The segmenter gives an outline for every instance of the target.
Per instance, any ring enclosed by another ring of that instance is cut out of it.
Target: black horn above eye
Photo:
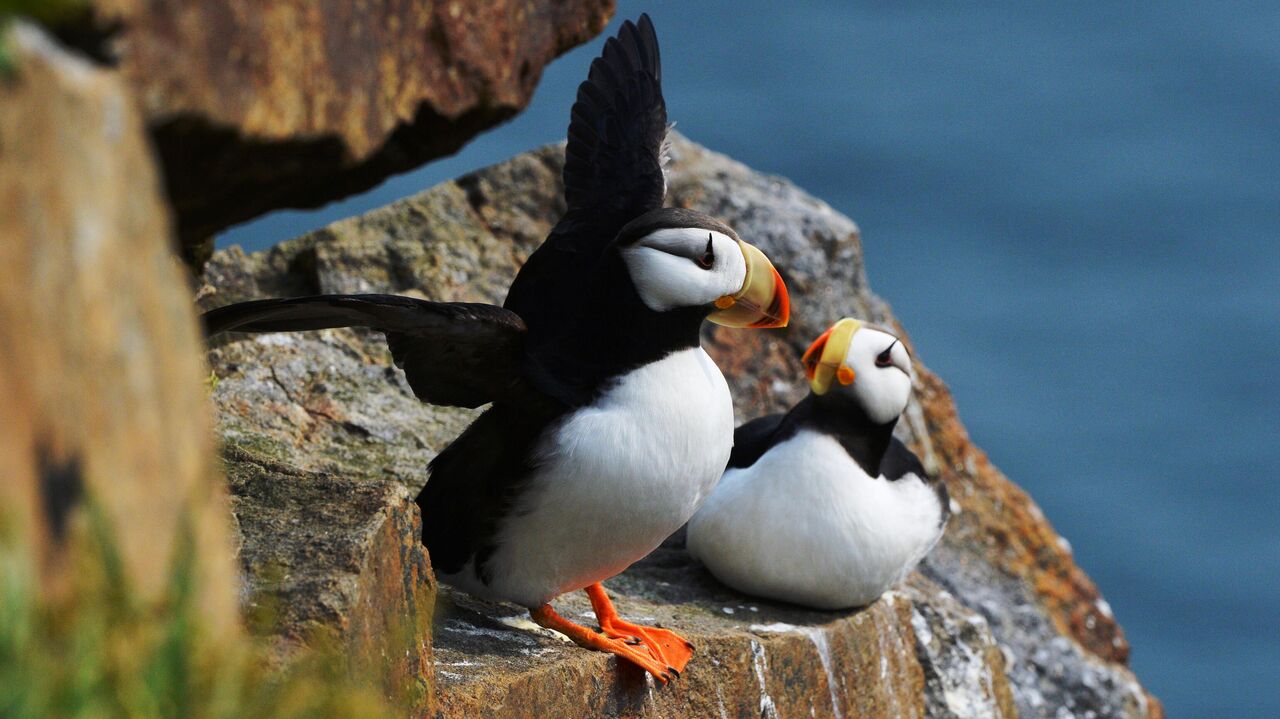
[[[702,255],[694,261],[703,269],[710,269],[714,264],[715,259],[713,243],[713,235],[709,232],[706,246]]]
[[[894,346],[897,344],[898,340],[894,340],[889,347],[877,355],[875,362],[876,366],[881,367],[887,367],[892,365],[892,357],[891,353]]]

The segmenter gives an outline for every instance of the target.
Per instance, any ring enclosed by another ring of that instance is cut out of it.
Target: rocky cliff
[[[208,354],[218,380],[213,392],[237,521],[247,608],[277,607],[259,626],[284,657],[319,634],[339,637],[359,661],[382,671],[388,692],[415,692],[419,712],[441,716],[543,717],[547,716],[1158,717],[1162,711],[1126,667],[1127,645],[1106,604],[1034,503],[969,442],[944,384],[923,366],[901,432],[954,497],[954,516],[945,539],[907,584],[859,612],[814,612],[740,596],[718,584],[685,553],[679,536],[608,584],[624,614],[678,628],[701,648],[681,680],[661,690],[605,655],[584,652],[532,627],[517,607],[483,603],[435,586],[416,537],[418,519],[411,498],[425,482],[425,465],[474,415],[467,410],[431,408],[416,401],[376,333],[335,330],[316,333],[223,338]],[[212,257],[198,301],[205,308],[256,297],[323,292],[398,292],[434,299],[500,302],[510,279],[560,213],[561,147],[547,147],[250,256],[233,247]],[[788,405],[801,391],[798,353],[826,324],[848,313],[896,324],[888,306],[868,288],[856,224],[792,185],[680,139],[672,147],[671,200],[722,217],[772,257],[790,286],[797,317],[787,330],[747,333],[708,327],[704,343],[730,379],[740,420]],[[560,606],[569,616],[590,617],[583,597],[566,597]]]
[[[120,572],[156,624],[169,612],[163,581],[183,536],[200,550],[195,596],[205,629],[234,636],[237,610],[283,664],[311,645],[338,646],[356,675],[375,674],[402,711],[424,716],[967,716],[1141,717],[1162,713],[1124,665],[1128,646],[1101,598],[1034,504],[968,441],[944,385],[923,367],[902,433],[952,491],[956,512],[945,541],[906,585],[860,612],[811,612],[740,596],[717,584],[684,553],[679,536],[610,584],[624,613],[677,627],[695,639],[701,652],[677,684],[657,690],[637,672],[533,629],[516,607],[482,603],[435,586],[413,502],[429,459],[467,424],[473,413],[427,407],[413,397],[376,334],[349,330],[220,340],[207,355],[215,377],[206,388],[190,294],[168,248],[178,236],[189,259],[199,259],[213,231],[277,207],[318,205],[439,155],[524,106],[545,62],[602,29],[613,5],[607,1],[465,3],[378,0],[355,7],[345,3],[93,0],[56,23],[57,40],[22,22],[6,28],[0,95],[0,485],[4,559],[15,549],[37,567],[42,600],[64,593],[95,539],[87,534],[90,501],[119,548]],[[500,301],[510,279],[559,214],[561,148],[545,148],[251,256],[232,248],[213,257],[196,300],[204,307],[255,297],[335,291],[391,291],[449,300]],[[784,406],[800,392],[798,352],[828,322],[850,312],[893,323],[889,307],[867,288],[856,225],[791,185],[681,140],[674,146],[673,201],[721,216],[774,257],[802,311],[787,331],[748,334],[709,328],[704,342],[730,378],[741,419]],[[213,398],[223,463],[213,461],[207,393]],[[588,614],[582,597],[567,597],[561,607],[573,617]],[[226,473],[234,538],[226,537]],[[232,579],[234,542],[242,582]]]

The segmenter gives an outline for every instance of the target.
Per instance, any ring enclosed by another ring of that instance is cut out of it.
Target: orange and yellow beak
[[[813,392],[818,395],[826,393],[835,381],[843,385],[852,384],[856,378],[854,370],[843,363],[854,335],[862,326],[860,320],[845,318],[837,322],[813,342],[803,355],[802,361]]]
[[[722,296],[714,302],[717,310],[707,317],[711,321],[727,327],[744,328],[778,328],[788,326],[790,307],[789,295],[780,275],[769,260],[758,248],[740,240],[739,244],[745,258],[747,270],[742,288],[735,294]]]

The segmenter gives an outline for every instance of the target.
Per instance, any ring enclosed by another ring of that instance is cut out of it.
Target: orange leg
[[[579,646],[589,649],[610,653],[633,663],[653,675],[659,683],[664,684],[675,677],[667,665],[655,660],[649,653],[615,638],[608,637],[563,618],[554,611],[550,605],[546,604],[541,607],[530,610],[531,617],[540,626],[558,631],[568,637]]]
[[[585,588],[602,631],[606,636],[632,643],[638,642],[644,645],[654,657],[676,676],[683,670],[692,656],[694,649],[693,645],[674,632],[665,629],[641,626],[621,619],[601,584],[597,582]]]

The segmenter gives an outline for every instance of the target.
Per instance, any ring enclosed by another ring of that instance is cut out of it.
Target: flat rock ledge
[[[624,615],[678,629],[698,644],[698,653],[681,679],[663,688],[610,657],[581,650],[531,625],[522,609],[485,603],[435,586],[417,538],[417,513],[411,499],[426,481],[425,466],[474,416],[474,411],[434,408],[416,401],[375,332],[331,330],[306,334],[222,337],[208,353],[217,381],[212,393],[237,515],[245,610],[286,661],[292,648],[330,636],[352,648],[353,665],[375,673],[418,716],[465,717],[1160,717],[1164,712],[1126,667],[1129,647],[1106,604],[1032,501],[969,442],[945,386],[923,366],[900,434],[949,486],[955,515],[942,543],[906,584],[864,610],[819,613],[745,597],[721,586],[689,557],[679,536],[608,584]],[[563,148],[551,145],[249,256],[235,246],[213,256],[198,301],[206,308],[250,298],[324,292],[397,292],[433,299],[500,302],[513,275],[562,210],[560,176]],[[867,287],[857,225],[794,186],[677,137],[669,179],[673,203],[719,215],[774,259],[804,313],[786,330],[748,333],[709,328],[703,342],[732,383],[739,420],[785,407],[800,394],[798,353],[825,325],[848,313],[896,324],[888,306]],[[569,596],[557,604],[565,615],[590,621],[585,596]]]
[[[436,636],[436,677],[443,717],[836,717],[1017,716],[1000,649],[985,620],[921,576],[858,612],[821,612],[745,597],[723,587],[691,560],[677,539],[608,584],[622,613],[633,619],[678,628],[699,650],[679,680],[660,688],[642,672],[605,655],[585,652],[536,627],[518,607],[486,604],[447,589],[443,592]],[[572,596],[558,603],[565,614],[590,624],[593,616],[584,596]]]

